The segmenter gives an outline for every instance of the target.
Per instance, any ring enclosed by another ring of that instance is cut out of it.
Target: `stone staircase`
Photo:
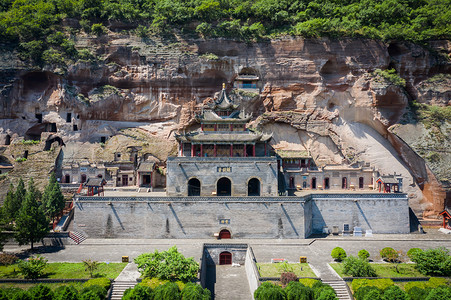
[[[332,287],[334,289],[339,300],[352,300],[353,298],[349,293],[346,282],[342,280],[329,280],[327,281],[323,281],[323,283],[328,285]]]
[[[69,237],[74,243],[78,245],[79,244],[83,242],[87,237],[82,234],[82,233],[75,231],[70,231],[69,233]]]
[[[111,289],[111,293],[109,298],[107,299],[114,300],[118,300],[122,299],[122,297],[126,289],[127,290],[128,288],[132,288],[138,283],[135,281],[114,281],[112,284]]]

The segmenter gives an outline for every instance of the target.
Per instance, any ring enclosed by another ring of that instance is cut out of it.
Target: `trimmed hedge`
[[[398,252],[392,248],[390,247],[386,247],[381,250],[380,253],[381,258],[385,261],[391,262],[395,262],[399,256]]]
[[[354,292],[358,291],[361,287],[372,286],[376,287],[383,291],[384,290],[389,287],[394,285],[394,284],[393,280],[384,278],[380,279],[354,279],[351,284],[352,289]]]
[[[332,258],[337,261],[341,261],[345,259],[347,256],[345,250],[340,247],[337,247],[333,249],[331,253]]]
[[[363,249],[358,252],[358,257],[363,260],[367,260],[370,256],[369,252],[367,250]]]

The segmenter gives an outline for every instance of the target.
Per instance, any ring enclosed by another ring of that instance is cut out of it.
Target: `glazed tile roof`
[[[236,133],[230,132],[206,133],[202,132],[200,133],[194,133],[183,135],[176,136],[178,137],[176,138],[183,142],[197,142],[204,143],[208,142],[217,143],[227,143],[225,144],[235,143],[256,142],[265,141],[269,140],[272,136],[271,134],[255,133],[250,132]]]
[[[280,156],[282,158],[311,158],[311,156],[307,150],[275,150],[276,154]]]

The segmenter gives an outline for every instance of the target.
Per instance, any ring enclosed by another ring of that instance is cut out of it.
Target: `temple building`
[[[277,159],[270,155],[268,143],[271,138],[271,134],[251,131],[246,127],[246,123],[251,119],[251,114],[246,114],[240,105],[230,99],[224,87],[217,98],[212,103],[207,105],[196,118],[200,125],[198,130],[176,135],[179,145],[179,152],[178,157],[169,157],[167,165],[167,196],[274,196],[278,194],[277,177],[278,179]]]

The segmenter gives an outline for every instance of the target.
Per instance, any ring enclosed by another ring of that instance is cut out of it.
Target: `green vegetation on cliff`
[[[434,38],[449,38],[451,34],[451,0],[445,0],[297,0],[256,0],[252,1],[234,0],[14,0],[0,0],[0,39],[18,45],[24,59],[40,63],[60,65],[67,59],[77,59],[80,55],[68,37],[81,28],[86,32],[100,36],[107,32],[107,28],[130,28],[138,36],[145,37],[150,34],[170,33],[174,31],[206,37],[229,37],[242,40],[251,40],[282,35],[297,35],[307,37],[332,36],[359,36],[385,40],[396,39],[418,42]],[[111,26],[119,23],[123,25],[118,27]]]

